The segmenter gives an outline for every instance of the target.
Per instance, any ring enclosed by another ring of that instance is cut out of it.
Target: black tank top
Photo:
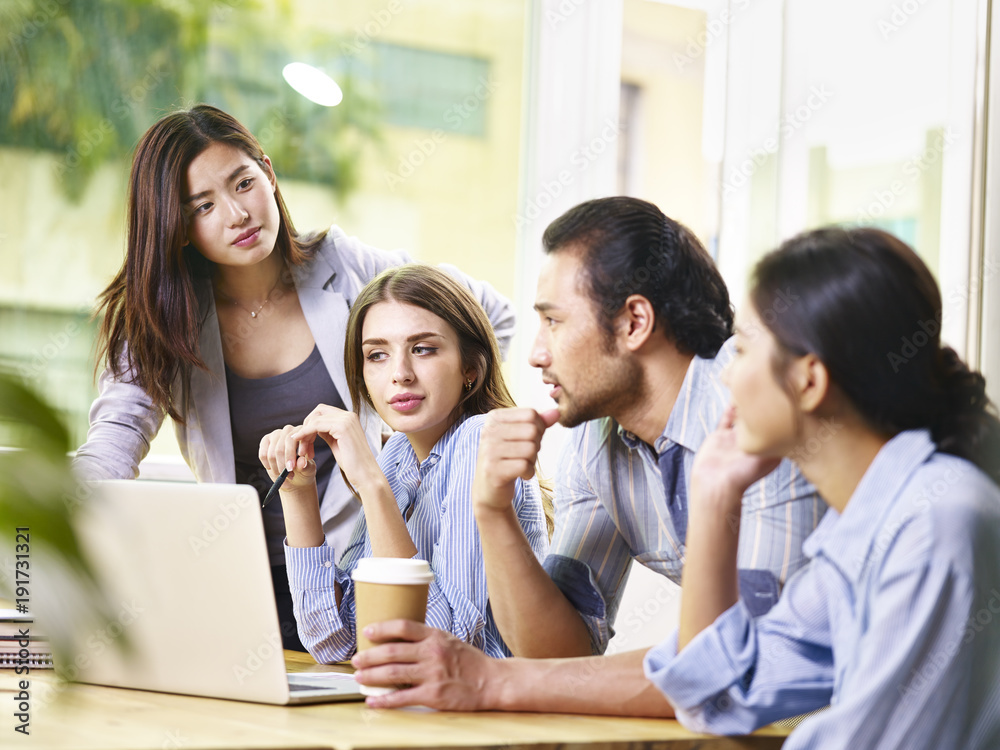
[[[299,425],[318,404],[322,403],[344,409],[345,405],[330,376],[318,348],[314,347],[313,351],[304,362],[286,373],[259,379],[247,379],[234,374],[226,366],[226,372],[236,469],[236,482],[254,485],[262,500],[272,482],[258,458],[259,446],[263,436],[286,425]],[[264,510],[264,523],[271,565],[284,565],[283,540],[286,535],[280,497],[272,500]],[[318,497],[322,500],[336,462],[327,444],[320,438],[315,443]]]

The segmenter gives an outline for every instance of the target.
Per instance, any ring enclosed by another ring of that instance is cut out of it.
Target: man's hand
[[[356,654],[351,662],[357,670],[355,678],[363,684],[383,686],[409,685],[388,695],[367,697],[367,705],[373,708],[392,708],[413,705],[421,705],[442,710],[470,711],[497,708],[496,692],[499,684],[494,678],[502,663],[487,656],[480,650],[443,631],[409,620],[394,620],[371,625],[364,630],[365,637],[378,645]]]
[[[533,409],[497,409],[488,414],[481,433],[476,470],[471,490],[473,510],[481,542],[490,602],[497,626],[506,644],[514,655],[537,658],[585,655],[591,653],[590,632],[576,609],[555,584],[538,559],[513,506],[516,479],[530,479],[534,474],[541,441],[545,431],[558,420],[558,409],[539,414]]]
[[[383,686],[409,685],[388,695],[367,697],[367,705],[373,709],[421,705],[440,710],[462,711],[493,710],[632,716],[673,717],[673,708],[659,691],[644,675],[642,663],[645,650],[627,652],[610,656],[548,660],[510,658],[494,659],[447,633],[412,621],[397,620],[373,624],[365,629],[365,637],[380,644],[357,654],[351,662],[358,669],[354,676],[363,684]]]
[[[508,408],[491,411],[487,416],[481,433],[475,477],[472,492],[474,505],[477,510],[509,510],[514,494],[515,482],[518,478],[527,480],[533,477],[543,435],[558,419],[558,410],[552,410],[541,414],[530,408]]]

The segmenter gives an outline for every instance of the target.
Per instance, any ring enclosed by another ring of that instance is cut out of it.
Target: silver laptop
[[[122,480],[91,483],[95,491],[73,523],[111,609],[111,621],[103,628],[86,627],[74,636],[75,663],[63,666],[70,677],[81,682],[174,693],[284,705],[365,699],[351,675],[339,673],[287,673],[285,664],[258,494],[251,486]]]

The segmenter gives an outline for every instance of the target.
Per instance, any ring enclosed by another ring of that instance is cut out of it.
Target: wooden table
[[[0,748],[51,748],[55,750],[132,750],[250,748],[408,748],[433,747],[478,748],[576,748],[589,750],[655,748],[699,749],[778,748],[789,731],[768,727],[751,736],[734,738],[707,737],[687,731],[674,720],[634,719],[571,715],[512,713],[449,713],[424,709],[370,710],[362,703],[349,703],[283,707],[58,682],[52,673],[34,669],[29,676],[31,683],[30,736],[14,732],[13,708],[18,678],[12,670],[0,670]],[[350,671],[349,667],[316,664],[309,655],[285,652],[290,671]]]

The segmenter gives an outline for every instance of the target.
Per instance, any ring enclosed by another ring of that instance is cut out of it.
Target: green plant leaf
[[[0,435],[7,447],[0,453],[0,595],[16,600],[18,588],[27,581],[29,607],[34,610],[38,592],[34,587],[39,579],[62,580],[79,592],[71,612],[57,620],[49,619],[43,627],[58,658],[68,663],[73,628],[84,622],[111,623],[111,612],[75,535],[73,524],[74,513],[87,501],[87,489],[75,480],[68,456],[69,434],[54,409],[11,373],[0,373]],[[28,558],[16,558],[18,529],[26,533]],[[27,575],[18,575],[15,561],[28,560]],[[38,564],[48,565],[51,569],[39,571]]]

